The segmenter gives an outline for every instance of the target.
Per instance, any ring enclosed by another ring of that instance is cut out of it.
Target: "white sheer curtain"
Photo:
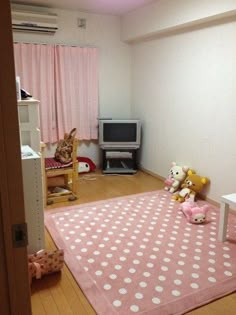
[[[42,140],[46,143],[54,143],[64,136],[64,133],[75,127],[77,128],[77,137],[82,140],[86,140],[97,139],[98,93],[98,52],[97,48],[90,48],[59,46],[18,43],[14,43],[14,48],[16,75],[21,78],[21,87],[26,89],[36,98],[40,100],[40,127]]]

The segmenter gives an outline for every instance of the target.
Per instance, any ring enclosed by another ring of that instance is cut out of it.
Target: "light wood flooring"
[[[62,272],[55,274],[46,276],[42,279],[33,281],[31,289],[32,313],[34,315],[95,315],[96,313],[89,303],[66,266],[64,266]],[[157,190],[163,188],[163,182],[156,178],[150,175],[140,171],[134,175],[104,175],[98,172],[79,176],[78,187],[79,185],[79,199],[75,202],[56,204],[47,208],[49,209],[74,204],[78,204],[127,195],[149,191]],[[188,313],[190,315],[236,315],[236,293],[234,293]],[[46,248],[51,249],[55,248],[53,241],[45,229],[46,241]]]

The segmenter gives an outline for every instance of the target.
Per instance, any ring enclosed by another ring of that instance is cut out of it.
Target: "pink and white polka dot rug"
[[[65,261],[86,296],[98,314],[121,315],[137,314],[148,315],[183,314],[188,311],[232,292],[236,290],[236,216],[230,214],[227,236],[227,241],[223,243],[217,240],[219,209],[212,206],[207,215],[207,223],[198,225],[189,224],[184,215],[179,209],[179,203],[170,199],[172,195],[162,190],[151,192],[52,210],[45,213],[45,223],[57,246],[65,250]],[[200,204],[206,203],[199,200]]]

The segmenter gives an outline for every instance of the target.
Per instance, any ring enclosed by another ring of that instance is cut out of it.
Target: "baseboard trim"
[[[139,169],[145,173],[146,173],[153,176],[154,177],[162,181],[166,180],[165,179],[164,177],[160,176],[160,175],[153,172],[141,166],[139,166]]]

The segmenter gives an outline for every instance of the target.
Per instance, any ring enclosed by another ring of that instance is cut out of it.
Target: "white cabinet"
[[[25,213],[28,232],[28,253],[33,253],[41,249],[45,248],[44,223],[43,200],[42,188],[41,171],[41,156],[33,150],[28,146],[21,146],[21,158],[22,162],[23,182],[24,195]]]
[[[39,100],[30,99],[28,100],[18,100],[18,112],[20,135],[21,147],[22,155],[21,153],[22,161],[23,183],[24,195],[25,213],[28,232],[28,253],[33,253],[45,247],[44,226],[44,217],[42,185],[42,169],[40,140],[39,117]]]
[[[30,99],[28,100],[19,100],[18,103],[18,113],[19,121],[20,133],[20,137],[21,145],[28,145],[36,152],[40,152],[40,145],[39,112],[39,101],[34,99]]]

